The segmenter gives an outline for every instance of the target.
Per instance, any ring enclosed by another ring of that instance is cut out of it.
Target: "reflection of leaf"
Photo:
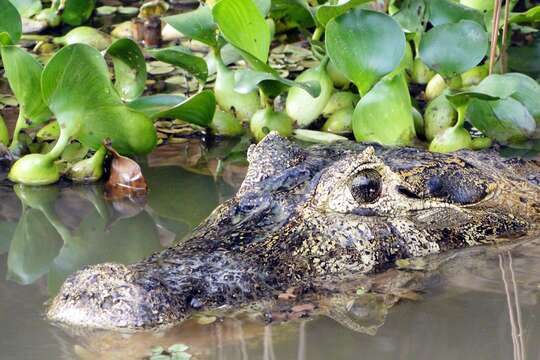
[[[187,223],[194,227],[200,223],[218,204],[218,198],[215,188],[214,180],[210,177],[204,177],[191,174],[180,168],[176,167],[163,167],[157,168],[145,169],[145,176],[151,190],[148,194],[148,205],[155,213],[162,217]],[[182,191],[176,191],[173,189],[182,189]]]
[[[63,243],[62,238],[40,210],[32,209],[27,209],[23,212],[16,229],[11,244],[8,255],[8,278],[21,284],[31,284],[47,272],[51,263],[58,254]]]
[[[128,264],[138,261],[161,249],[156,226],[151,217],[145,211],[133,217],[119,220],[108,229],[108,220],[101,217],[96,211],[94,209],[73,232],[72,241],[62,248],[51,267],[48,277],[49,294],[54,296],[67,276],[85,266],[105,262],[113,262]]]
[[[14,233],[17,226],[17,222],[7,221],[2,221],[4,222],[0,222],[0,254],[2,254],[8,251]]]

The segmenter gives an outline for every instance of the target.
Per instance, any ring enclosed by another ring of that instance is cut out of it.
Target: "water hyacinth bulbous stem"
[[[248,121],[260,107],[260,100],[258,91],[254,90],[246,94],[242,94],[234,90],[235,84],[235,72],[227,68],[217,52],[214,54],[217,67],[217,74],[214,89],[216,100],[221,109],[233,113],[236,117],[242,121]]]
[[[257,111],[250,121],[250,129],[257,141],[262,140],[270,131],[277,131],[282,136],[287,137],[291,136],[293,130],[292,121],[285,113],[280,112],[276,112],[272,109],[270,107]]]
[[[80,183],[86,183],[95,182],[99,180],[103,175],[103,168],[105,157],[107,152],[104,146],[101,146],[95,153],[92,157],[80,161],[74,164],[68,171],[67,176],[72,181]]]
[[[291,119],[295,120],[299,127],[307,127],[319,117],[322,113],[329,101],[333,91],[333,83],[326,69],[328,59],[325,59],[318,67],[306,70],[297,77],[296,81],[300,82],[317,81],[320,85],[320,93],[318,97],[313,97],[303,89],[296,87],[291,87],[288,92],[286,103],[286,112]]]

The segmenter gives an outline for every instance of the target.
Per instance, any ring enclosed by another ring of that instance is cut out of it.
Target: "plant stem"
[[[60,135],[56,143],[52,149],[45,155],[49,160],[53,161],[57,159],[62,153],[68,144],[70,139],[71,135],[69,132],[62,128],[61,127],[60,134]]]
[[[493,73],[495,62],[497,45],[498,41],[498,35],[499,35],[498,31],[499,27],[500,13],[502,4],[502,0],[494,0],[494,6],[492,22],[491,46],[490,50],[489,65],[489,76]]]
[[[460,106],[456,109],[458,113],[458,119],[454,128],[461,128],[464,126],[465,120],[465,116],[468,105],[463,105],[461,106]]]
[[[502,37],[501,60],[501,72],[504,73],[507,71],[507,49],[509,20],[510,8],[510,0],[506,0],[505,5],[505,11],[503,29]]]
[[[34,41],[38,41],[49,42],[52,38],[52,36],[46,35],[27,34],[23,34],[21,37],[21,40]]]
[[[321,40],[320,39],[323,33],[323,29],[321,27],[317,27],[315,30],[315,31],[312,36],[312,40],[315,41]]]
[[[24,110],[22,106],[19,107],[19,112],[15,128],[13,134],[11,145],[10,144],[9,149],[12,151],[16,149],[16,148],[19,144],[19,135],[22,129],[24,129],[26,126],[24,114]]]

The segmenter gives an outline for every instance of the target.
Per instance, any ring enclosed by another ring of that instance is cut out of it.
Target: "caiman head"
[[[491,151],[476,152],[463,151],[452,154],[436,154],[413,148],[391,148],[346,142],[304,148],[271,132],[260,144],[251,147],[248,156],[250,164],[246,178],[236,196],[220,206],[186,239],[175,246],[133,265],[103,264],[83,269],[68,278],[49,308],[48,318],[67,324],[102,328],[149,328],[178,322],[197,309],[238,304],[270,297],[291,285],[310,282],[317,278],[378,271],[389,266],[397,259],[426,255],[446,250],[519,237],[537,230],[540,205],[539,191],[540,167],[534,161],[506,160]]]

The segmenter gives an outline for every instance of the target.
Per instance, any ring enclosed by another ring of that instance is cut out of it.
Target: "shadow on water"
[[[43,303],[54,294],[68,275],[87,265],[103,262],[132,263],[183,238],[220,203],[233,195],[245,174],[245,161],[231,155],[231,145],[208,152],[197,141],[160,149],[145,161],[143,168],[150,189],[145,201],[110,202],[104,199],[102,185],[84,186],[63,185],[43,188],[0,186],[0,321],[0,359],[147,359],[152,347],[182,343],[190,346],[189,352],[199,359],[420,359],[539,359],[540,343],[536,340],[540,335],[540,239],[533,239],[516,244],[469,249],[403,263],[401,268],[371,277],[359,277],[337,286],[337,292],[286,298],[231,311],[224,309],[197,315],[178,326],[158,332],[123,333],[95,332],[68,333],[42,319]]]

